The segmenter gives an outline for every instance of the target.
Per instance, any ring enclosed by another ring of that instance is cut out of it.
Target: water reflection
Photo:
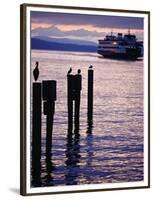
[[[92,170],[93,166],[93,154],[94,156],[93,147],[93,122],[92,120],[88,120],[88,117],[87,119],[87,128],[85,141],[86,147],[86,167],[89,172],[89,174],[90,175],[86,176],[87,183],[91,183],[92,180],[91,175]]]
[[[93,133],[92,135],[93,131],[93,121],[91,120],[87,120],[87,132],[86,130],[87,135],[86,139],[86,143],[87,149],[86,147],[87,155],[87,166],[91,166],[93,157],[93,153],[92,149],[93,143]]]
[[[46,155],[45,162],[45,170],[44,168],[45,176],[41,179],[43,179],[43,182],[45,186],[51,186],[55,185],[53,183],[53,179],[52,175],[53,171],[55,168],[55,167],[52,160],[52,135],[48,133],[47,135],[46,142],[46,150],[45,157]]]
[[[67,136],[66,153],[66,158],[67,158],[65,163],[67,167],[67,171],[65,177],[65,181],[66,185],[75,185],[79,182],[77,180],[79,171],[79,167],[78,163],[80,162],[80,134],[74,134],[76,135],[68,134]]]
[[[41,182],[41,161],[38,159],[33,157],[32,162],[35,163],[31,166],[33,166],[31,170],[32,172],[32,182],[31,183],[33,187],[40,187],[42,183]]]
[[[91,177],[86,175],[82,173],[82,171],[80,167],[80,162],[81,164],[82,160],[80,153],[80,134],[78,133],[73,134],[69,134],[67,135],[66,154],[66,160],[65,162],[67,170],[66,169],[65,180],[65,184],[68,185],[75,185],[80,183],[80,178],[81,176],[84,181],[86,179],[89,184],[91,180]],[[92,167],[93,154],[92,150],[93,142],[93,137],[92,133],[93,129],[93,122],[92,120],[88,120],[87,123],[87,134],[85,140],[85,147],[87,155],[86,158],[86,165],[85,165],[87,169],[90,167]]]
[[[53,184],[53,180],[52,173],[55,168],[52,161],[52,150],[50,147],[50,150],[46,151],[46,176],[44,178],[46,185],[47,186],[52,186]]]
[[[93,130],[93,120],[87,120],[87,132],[86,130],[87,135],[91,135]]]

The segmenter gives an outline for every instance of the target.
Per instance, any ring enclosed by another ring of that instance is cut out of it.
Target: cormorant
[[[72,68],[71,67],[67,73],[68,74],[70,74],[72,72]]]
[[[35,64],[36,66],[34,70],[33,69],[33,74],[35,81],[37,81],[39,74],[39,68],[38,67],[39,63],[38,60]]]
[[[77,72],[78,72],[79,75],[81,72],[81,70],[79,68]]]
[[[89,69],[92,69],[94,67],[91,65],[90,64]]]

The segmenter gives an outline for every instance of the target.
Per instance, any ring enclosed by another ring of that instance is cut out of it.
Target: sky
[[[115,35],[119,32],[123,33],[124,34],[128,33],[129,29],[132,34],[136,34],[136,35],[139,40],[143,40],[143,18],[135,17],[108,16],[98,15],[73,14],[46,12],[35,11],[31,11],[31,36],[34,37],[44,37],[65,39],[73,39],[78,40],[89,41],[97,43],[98,39],[103,39],[106,35],[111,33],[112,31]]]

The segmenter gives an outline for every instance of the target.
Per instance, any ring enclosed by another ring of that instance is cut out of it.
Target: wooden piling
[[[53,125],[53,115],[47,115],[46,130],[46,159],[47,161],[51,159],[52,155],[51,154],[52,143],[52,139]]]
[[[80,107],[80,95],[82,82],[82,78],[80,74],[72,75],[73,74],[68,74],[67,77],[67,96],[68,114],[68,133],[71,134],[72,134],[73,128],[73,100],[74,102],[74,120],[74,132],[77,133],[79,132],[79,125]]]
[[[43,92],[42,90],[43,94],[42,97],[44,101],[49,101],[53,102],[51,101],[56,101],[57,96],[56,91],[56,81],[54,80],[47,80],[42,82],[43,86]]]
[[[75,93],[74,91],[75,95],[74,93],[75,99],[74,97],[75,103],[75,108],[74,121],[75,133],[78,133],[79,132],[79,128],[80,114],[80,97],[81,89],[82,89],[81,87],[82,83],[82,79],[80,74],[78,74],[74,76],[74,87],[75,85],[74,89]]]
[[[74,89],[74,75],[68,74],[67,77],[67,99],[68,115],[68,133],[70,133],[71,135],[73,128],[73,101],[74,97],[73,93]]]
[[[53,118],[55,110],[56,92],[56,81],[52,80],[46,80],[48,81],[43,81],[43,97],[42,97],[44,101],[43,106],[43,114],[47,116],[46,123],[46,157],[47,163],[51,158],[52,141],[53,123]]]
[[[94,76],[93,69],[89,69],[88,72],[88,107],[87,105],[88,113],[87,111],[88,117],[88,121],[92,121],[93,117],[93,78]]]
[[[78,96],[75,101],[75,110],[74,121],[75,133],[78,133],[79,131],[79,123],[80,119],[79,121],[80,113],[80,94],[78,94]]]
[[[40,164],[41,154],[41,83],[38,82],[36,83],[37,82],[33,83],[33,92],[32,109],[32,182],[35,186],[39,185],[40,180],[41,162]]]

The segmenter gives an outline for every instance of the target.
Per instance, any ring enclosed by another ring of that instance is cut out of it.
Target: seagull
[[[92,69],[94,67],[91,65],[90,64],[89,69]]]
[[[33,74],[35,81],[37,81],[39,74],[39,67],[38,69],[39,62],[37,60],[35,64],[36,66],[34,70],[33,69]]]
[[[67,73],[68,74],[70,74],[72,72],[72,68],[71,67]]]

